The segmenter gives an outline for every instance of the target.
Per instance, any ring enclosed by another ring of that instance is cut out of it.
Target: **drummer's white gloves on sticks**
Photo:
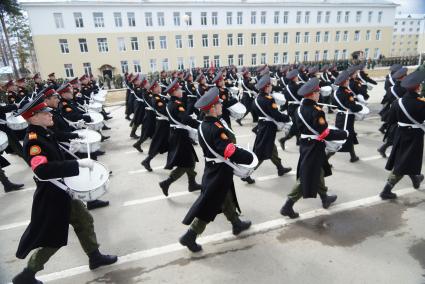
[[[91,171],[94,167],[94,162],[93,160],[88,158],[84,158],[84,159],[77,160],[79,165],[79,167],[85,168],[89,168]]]
[[[75,153],[79,151],[81,147],[80,145],[82,145],[78,142],[73,140],[71,141],[70,142],[69,151],[73,153]]]

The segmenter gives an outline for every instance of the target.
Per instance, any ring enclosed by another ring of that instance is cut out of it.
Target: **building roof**
[[[398,13],[397,15],[396,13],[395,20],[409,19],[407,20],[412,19],[423,19],[425,18],[425,14],[406,14]]]

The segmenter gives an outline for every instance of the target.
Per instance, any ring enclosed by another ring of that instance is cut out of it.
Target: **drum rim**
[[[110,179],[109,168],[103,163],[96,161],[94,161],[95,164],[99,164],[100,165],[104,168],[106,173],[108,174],[107,177],[107,178],[103,184],[92,188],[93,189],[82,191],[80,191],[73,188],[69,185],[68,185],[66,181],[73,178],[77,178],[79,176],[75,176],[64,178],[64,179],[65,184],[73,191],[79,193],[89,192],[95,189],[102,187],[106,185]]]

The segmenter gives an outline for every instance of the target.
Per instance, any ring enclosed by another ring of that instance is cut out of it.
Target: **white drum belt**
[[[318,135],[313,135],[301,134],[300,138],[303,139],[309,139],[318,140],[319,135],[318,137]]]
[[[0,119],[0,124],[7,124],[7,121],[3,120],[4,119]]]
[[[223,161],[218,158],[211,158],[205,157],[205,161],[208,162],[223,163]]]
[[[421,128],[419,125],[415,124],[411,124],[400,122],[398,122],[398,125],[401,127],[406,127],[417,128]]]
[[[286,85],[286,89],[295,102],[297,102],[299,104],[300,102],[295,96],[292,92],[289,87],[289,85]]]
[[[405,115],[416,127],[413,128],[419,128],[425,132],[425,125],[420,123],[413,118],[407,111],[402,102],[402,99],[400,99],[399,98],[398,103],[401,109]]]

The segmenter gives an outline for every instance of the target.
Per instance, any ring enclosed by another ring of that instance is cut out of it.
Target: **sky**
[[[397,10],[403,13],[407,13],[418,14],[425,13],[425,0],[391,0],[394,2],[401,5]]]

